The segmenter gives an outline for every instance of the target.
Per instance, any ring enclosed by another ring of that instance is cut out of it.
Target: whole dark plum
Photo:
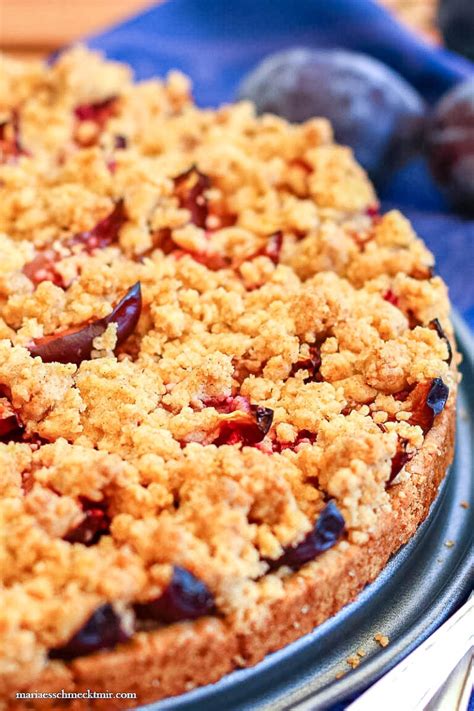
[[[418,93],[399,75],[380,62],[362,54],[338,50],[292,49],[270,55],[242,80],[238,92],[239,99],[248,99],[255,103],[258,113],[272,112],[293,122],[301,122],[315,116],[323,116],[331,121],[337,141],[352,147],[358,160],[375,180],[382,180],[418,149],[424,121],[425,105]]]
[[[446,46],[450,49],[466,56],[474,60],[474,2],[471,0],[441,0],[438,12],[438,18],[439,24]]]
[[[474,78],[462,83],[446,94],[436,106],[427,126],[426,147],[428,160],[434,177],[453,205],[463,211],[474,213]]]

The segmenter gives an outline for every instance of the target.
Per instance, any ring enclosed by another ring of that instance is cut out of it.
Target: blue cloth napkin
[[[265,56],[274,51],[295,46],[318,47],[340,47],[365,52],[386,63],[405,77],[431,104],[459,81],[474,75],[474,65],[469,61],[442,49],[432,47],[403,27],[373,0],[236,0],[223,4],[216,0],[170,0],[89,39],[89,46],[103,50],[109,57],[131,64],[139,80],[164,73],[177,67],[192,77],[196,101],[203,107],[233,100],[239,80]],[[415,228],[436,255],[438,271],[448,283],[453,303],[474,329],[474,220],[466,220],[451,212],[430,177],[423,161],[417,159],[397,174],[381,195],[384,209],[397,205],[413,221]]]

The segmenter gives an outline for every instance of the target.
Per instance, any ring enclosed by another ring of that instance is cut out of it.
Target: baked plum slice
[[[215,613],[215,602],[212,594],[206,585],[186,569],[179,566],[174,566],[171,579],[167,587],[159,597],[147,603],[135,605],[135,611],[138,619],[149,619],[166,623],[171,623],[186,620],[190,620]]]
[[[62,243],[61,247],[71,250],[79,245],[82,250],[90,254],[96,249],[109,246],[117,241],[119,232],[127,218],[124,206],[124,201],[120,199],[109,214],[95,225],[91,230],[84,231],[76,234]],[[23,272],[35,285],[47,280],[51,281],[58,286],[64,287],[62,278],[55,268],[55,264],[61,257],[58,251],[53,248],[48,248],[38,253],[33,260],[24,266]]]
[[[304,380],[304,383],[317,382],[322,380],[322,377],[319,372],[322,363],[319,346],[314,344],[309,347],[310,354],[307,359],[300,360],[293,364],[290,374],[291,377],[300,370],[307,370],[309,374]]]
[[[263,248],[261,252],[262,256],[267,256],[276,266],[279,262],[281,249],[283,242],[283,234],[280,230],[271,235],[268,239],[267,243]]]
[[[416,385],[411,394],[411,399],[412,415],[409,421],[412,425],[419,425],[425,434],[431,429],[434,419],[444,408],[449,395],[449,389],[442,379],[438,377],[431,380]]]
[[[96,123],[98,126],[103,127],[110,117],[115,114],[117,105],[117,96],[113,96],[97,102],[81,104],[75,107],[74,112],[75,117],[80,121],[90,121]]]
[[[287,548],[280,558],[275,560],[265,559],[270,566],[270,570],[274,570],[282,566],[287,566],[294,570],[298,570],[302,565],[313,560],[322,553],[334,546],[342,536],[345,530],[345,521],[335,502],[331,500],[326,505],[319,515],[313,528],[297,546]]]
[[[7,385],[0,384],[0,442],[6,443],[13,442],[26,442],[31,444],[44,443],[44,441],[33,433],[26,433],[25,428],[19,414],[13,406],[11,389]]]
[[[214,442],[217,446],[226,445],[241,444],[244,446],[252,446],[262,441],[271,428],[274,413],[272,409],[255,405],[250,405],[248,412],[243,412],[235,411],[236,417],[231,419],[227,419],[221,422],[219,428],[219,434]]]
[[[126,136],[119,134],[115,136],[114,141],[114,148],[117,150],[123,150],[127,148],[128,146],[128,140]]]
[[[50,281],[57,286],[64,288],[65,286],[62,276],[58,273],[55,267],[56,261],[60,258],[58,252],[51,247],[42,251],[38,252],[31,262],[27,263],[23,268],[23,272],[36,286],[44,281]]]
[[[16,411],[11,402],[12,396],[10,387],[0,384],[0,442],[7,443],[23,443],[27,444],[34,450],[47,443],[49,441],[41,437],[34,431],[27,431],[21,419],[20,414]]]
[[[0,386],[0,442],[5,443],[23,443],[27,444],[34,450],[43,445],[48,443],[48,440],[44,439],[34,432],[27,432],[18,413],[16,412],[11,403],[10,396],[2,398],[1,394],[7,389]]]
[[[29,155],[28,151],[23,148],[21,140],[19,120],[18,114],[15,110],[7,121],[0,122],[0,163],[12,160],[14,161],[17,158],[22,155]]]
[[[391,469],[389,477],[387,481],[387,485],[391,484],[397,476],[401,470],[412,458],[414,453],[408,453],[406,450],[407,440],[398,437],[397,445],[397,449],[391,463]]]
[[[211,271],[217,271],[231,267],[231,260],[224,255],[214,252],[201,253],[188,251],[183,250],[182,254],[177,257],[182,256],[189,255],[197,262],[203,265]]]
[[[420,426],[425,436],[431,428],[435,417],[443,410],[449,395],[449,388],[441,378],[435,378],[427,382],[419,383],[413,388],[411,392],[405,391],[399,394],[398,399],[404,400],[408,397],[411,401],[412,414],[409,420],[410,424]],[[414,456],[414,452],[407,452],[408,440],[398,437],[396,453],[392,459],[391,470],[387,483],[389,485],[393,482],[401,470]]]
[[[9,400],[5,397],[0,397],[0,441],[4,441],[5,438],[8,439],[8,435],[13,435],[14,433],[22,430],[18,417]]]
[[[314,444],[317,438],[317,434],[304,429],[298,432],[296,439],[292,442],[281,442],[278,440],[274,439],[271,444],[273,453],[274,452],[280,453],[286,450],[296,451],[299,446],[303,444],[311,445]]]
[[[68,661],[80,656],[84,656],[103,649],[109,649],[129,640],[131,636],[131,631],[127,630],[123,620],[111,604],[107,603],[96,610],[86,622],[70,639],[67,643],[62,646],[49,650],[49,658]]]
[[[71,543],[80,543],[87,546],[91,546],[98,542],[101,536],[109,533],[110,519],[102,502],[94,502],[86,499],[82,499],[81,503],[84,515],[83,520],[74,528],[67,533],[63,539]]]
[[[435,330],[440,338],[445,341],[447,347],[448,353],[447,363],[451,365],[453,354],[452,347],[450,341],[440,323],[439,319],[435,318],[429,323],[429,327]]]
[[[40,356],[44,362],[74,363],[78,365],[83,361],[90,358],[94,339],[103,334],[110,323],[117,323],[117,347],[123,343],[135,329],[140,316],[142,306],[141,287],[138,281],[127,293],[108,316],[88,323],[82,326],[36,339],[29,346],[29,351],[34,356]]]
[[[391,290],[393,289],[388,289],[383,295],[383,299],[395,306],[398,307],[399,303],[399,297]]]
[[[208,213],[208,203],[204,192],[209,189],[211,185],[209,177],[201,172],[193,165],[190,169],[179,175],[174,178],[175,193],[179,201],[180,207],[187,209],[191,214],[191,222],[198,227],[205,229]]]
[[[91,252],[95,249],[100,248],[104,248],[117,241],[119,232],[126,220],[126,213],[123,199],[119,199],[110,213],[96,224],[91,230],[80,232],[73,236],[67,243],[68,248],[77,245],[83,245],[87,252]]]
[[[210,178],[199,170],[193,164],[188,170],[174,177],[174,192],[180,207],[189,211],[191,215],[191,222],[199,228],[206,229],[209,212],[209,206],[204,192],[211,187]],[[173,240],[170,228],[165,228],[157,232],[157,245],[166,255],[175,252],[177,257],[189,254],[197,261],[214,270],[224,268],[229,265],[224,258],[216,254],[201,254],[179,248]]]
[[[220,422],[219,433],[214,443],[219,446],[225,444],[234,444],[253,445],[262,441],[270,429],[273,421],[273,409],[251,404],[246,396],[237,395],[221,398],[211,398],[203,401],[204,406],[215,408],[220,414],[229,415]]]

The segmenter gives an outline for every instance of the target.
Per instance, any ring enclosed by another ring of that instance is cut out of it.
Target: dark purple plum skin
[[[22,427],[18,417],[8,399],[0,395],[0,442],[9,435]]]
[[[444,408],[449,396],[449,388],[440,377],[423,382],[417,384],[410,395],[412,413],[409,422],[410,424],[420,426],[425,435],[431,428],[435,418]]]
[[[406,448],[407,440],[398,437],[397,448],[396,453],[392,459],[391,466],[391,471],[389,477],[387,481],[387,486],[390,486],[401,470],[410,460],[413,456],[413,453],[407,453]]]
[[[90,253],[99,248],[104,248],[117,241],[119,232],[126,220],[124,202],[121,198],[116,204],[111,213],[104,218],[90,230],[75,234],[63,243],[64,248],[71,249],[79,245],[82,249]],[[60,258],[58,252],[53,248],[47,248],[38,252],[34,259],[23,267],[23,272],[34,284],[38,284],[47,279],[59,286],[64,286],[61,276],[55,271],[55,263]]]
[[[104,218],[90,230],[74,235],[65,246],[73,246],[77,244],[84,245],[87,250],[91,251],[96,248],[104,248],[117,241],[118,235],[121,228],[126,221],[126,214],[123,199],[120,199],[115,205],[111,213]]]
[[[453,353],[451,344],[441,325],[439,319],[435,318],[429,323],[429,327],[434,329],[437,333],[440,338],[445,341],[447,348],[448,353],[447,362],[449,366],[452,361]]]
[[[102,502],[98,503],[83,499],[82,504],[84,517],[80,524],[69,531],[63,538],[70,543],[80,543],[87,546],[95,545],[102,536],[109,533],[110,519]]]
[[[331,500],[326,505],[319,515],[313,528],[297,546],[287,548],[282,555],[276,560],[265,559],[270,566],[270,570],[274,570],[282,566],[287,566],[297,571],[302,565],[313,560],[322,553],[334,546],[342,536],[345,530],[345,521],[335,502]]]
[[[9,120],[0,122],[0,163],[8,159],[15,159],[22,155],[26,155],[27,153],[23,148],[20,135],[20,130],[18,114],[14,111],[10,117]],[[11,127],[12,137],[9,139],[5,136],[8,127]]]
[[[267,434],[271,427],[273,421],[274,411],[270,408],[259,406],[252,405],[251,410],[255,417],[256,424],[258,429],[261,433],[263,438]]]
[[[449,396],[449,387],[445,384],[441,378],[433,378],[426,402],[428,407],[432,410],[434,416],[438,415],[444,408]]]
[[[462,211],[474,214],[474,77],[460,84],[442,98],[435,107],[427,125],[426,136],[426,149],[428,161],[433,175],[440,187],[454,206]]]
[[[178,198],[180,206],[190,211],[191,215],[191,222],[202,229],[206,229],[206,222],[208,214],[208,206],[207,201],[204,195],[205,191],[209,189],[211,185],[209,177],[201,172],[193,165],[190,169],[179,175],[174,178],[175,188]]]
[[[136,604],[135,609],[138,618],[155,620],[160,622],[171,623],[186,620],[196,619],[202,616],[215,613],[215,604],[213,596],[205,584],[184,568],[175,565],[169,585],[158,599],[142,604]]]
[[[40,356],[44,362],[74,363],[78,365],[83,361],[90,358],[93,347],[93,342],[95,338],[103,334],[110,323],[117,323],[117,346],[124,342],[134,330],[140,317],[142,303],[140,282],[136,282],[108,316],[89,323],[82,327],[34,340],[29,347],[30,353],[34,356]]]
[[[125,630],[121,618],[110,604],[105,604],[96,610],[87,621],[71,638],[65,645],[50,650],[49,657],[55,659],[70,660],[80,656],[84,656],[103,649],[109,649],[130,639],[131,634]]]
[[[331,121],[337,142],[351,146],[357,159],[375,180],[380,181],[419,149],[424,121],[425,105],[419,94],[398,74],[380,62],[363,54],[338,50],[311,50],[302,48],[286,50],[269,56],[244,78],[238,90],[238,98],[254,101],[258,114],[269,112],[277,114],[292,122],[301,122],[316,116],[325,117]]]

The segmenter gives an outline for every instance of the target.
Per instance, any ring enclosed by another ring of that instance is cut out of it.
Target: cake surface
[[[248,665],[305,633],[349,602],[413,533],[426,515],[452,457],[457,376],[446,286],[434,272],[433,257],[399,211],[380,214],[374,189],[348,149],[333,144],[330,125],[322,118],[293,126],[274,116],[256,117],[248,102],[206,111],[194,106],[186,77],[172,72],[165,81],[133,83],[128,69],[78,47],[62,55],[52,66],[3,60],[0,76],[0,682],[0,696],[6,709],[64,708],[64,700],[16,700],[17,691],[89,690],[137,693],[137,702],[72,700],[66,708],[127,708],[214,681],[237,667]]]

